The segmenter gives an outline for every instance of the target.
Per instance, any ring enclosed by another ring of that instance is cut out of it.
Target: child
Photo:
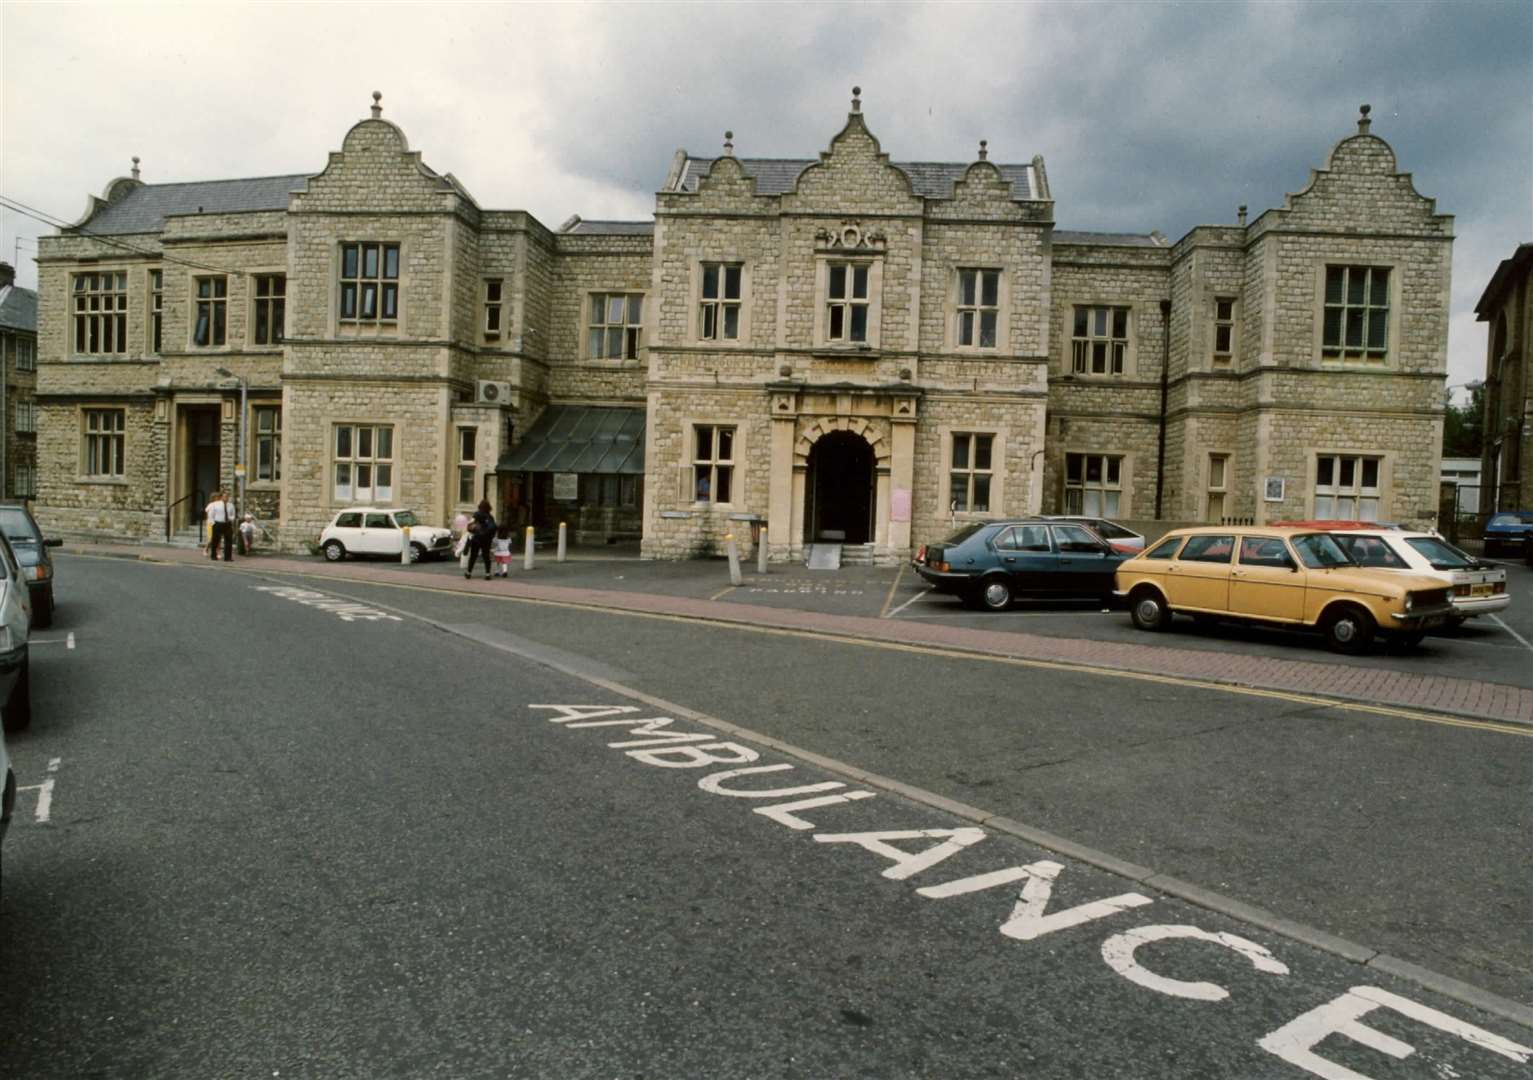
[[[241,552],[242,555],[249,555],[253,547],[256,531],[256,526],[253,513],[246,513],[239,527]]]
[[[499,526],[493,544],[493,552],[498,576],[503,577],[508,576],[512,558],[512,534],[510,525],[504,523]]]

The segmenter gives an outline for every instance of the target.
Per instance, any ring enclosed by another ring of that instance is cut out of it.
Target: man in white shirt
[[[221,542],[224,561],[232,561],[233,531],[233,508],[227,500],[227,492],[221,489],[214,493],[212,500],[205,509],[205,514],[211,525],[211,538],[209,546],[210,559],[217,562],[219,546]]]

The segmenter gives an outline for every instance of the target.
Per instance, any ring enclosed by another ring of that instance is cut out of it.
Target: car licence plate
[[[1477,584],[1471,586],[1470,593],[1472,597],[1488,596],[1493,594],[1493,586],[1490,584]]]

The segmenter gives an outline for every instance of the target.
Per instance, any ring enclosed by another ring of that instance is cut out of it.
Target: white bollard
[[[733,534],[726,534],[725,539],[729,565],[729,571],[730,581],[733,586],[740,586],[742,581],[738,548]]]
[[[532,526],[528,526],[525,531],[525,543],[524,568],[529,571],[534,570],[534,530]]]
[[[567,545],[567,527],[565,522],[560,522],[559,526],[556,561],[561,563],[566,561]]]
[[[763,575],[768,573],[767,531],[764,524],[759,533],[757,544],[757,573]]]
[[[402,526],[401,531],[402,539],[401,564],[407,564],[411,562],[410,555],[411,548],[410,539],[410,526]]]

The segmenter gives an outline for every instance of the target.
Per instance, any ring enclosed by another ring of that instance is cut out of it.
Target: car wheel
[[[978,594],[980,603],[986,610],[995,611],[1003,611],[1010,607],[1012,600],[1012,592],[1008,583],[1004,579],[996,577],[982,582]]]
[[[415,563],[421,562],[425,560],[427,554],[425,546],[415,542],[411,542],[410,547],[410,562]]]
[[[25,731],[30,725],[31,719],[30,678],[30,661],[28,656],[23,662],[21,672],[3,709],[3,716],[0,716],[0,725],[6,733]]]
[[[50,627],[53,619],[54,603],[53,592],[51,586],[43,593],[41,602],[35,607],[33,626],[38,629],[44,629]]]
[[[1327,618],[1323,627],[1327,646],[1334,651],[1346,654],[1357,654],[1366,651],[1375,636],[1376,626],[1372,617],[1364,610],[1352,605],[1343,605]]]
[[[1145,588],[1131,595],[1129,605],[1132,623],[1137,629],[1154,632],[1163,630],[1169,622],[1171,613],[1162,596],[1156,590]]]
[[[331,562],[338,562],[343,560],[346,556],[346,552],[344,547],[338,540],[332,540],[325,543],[322,548],[325,559]]]

